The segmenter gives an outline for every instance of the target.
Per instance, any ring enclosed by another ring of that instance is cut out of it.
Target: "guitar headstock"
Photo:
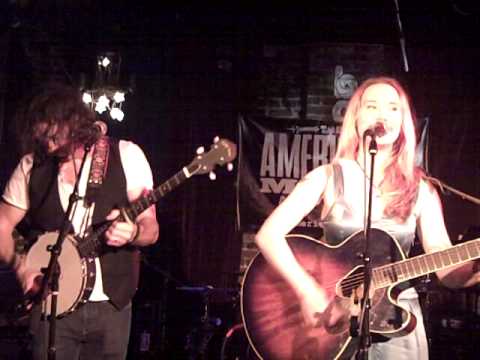
[[[237,153],[237,145],[227,139],[216,137],[208,152],[204,152],[203,147],[198,148],[196,157],[192,161],[186,168],[189,173],[189,176],[209,173],[212,180],[214,179],[213,169],[217,166],[223,166],[227,163],[227,169],[230,170],[232,169],[231,161],[235,160]]]

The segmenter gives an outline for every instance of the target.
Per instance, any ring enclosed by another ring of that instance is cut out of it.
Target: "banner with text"
[[[239,118],[239,130],[240,152],[238,176],[239,194],[239,224],[242,231],[256,230],[275,207],[292,191],[298,180],[302,178],[307,172],[318,166],[329,163],[334,156],[339,132],[341,128],[341,124],[333,122],[328,123],[310,120],[259,118]],[[299,227],[317,227],[315,223],[305,218]]]

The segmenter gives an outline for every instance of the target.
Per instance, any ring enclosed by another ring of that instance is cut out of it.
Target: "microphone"
[[[373,138],[374,137],[382,137],[386,132],[385,128],[383,124],[379,122],[377,122],[366,130],[363,135],[365,137],[369,136]]]
[[[98,137],[103,136],[107,134],[108,127],[106,123],[102,121],[95,121],[92,125],[92,132]]]

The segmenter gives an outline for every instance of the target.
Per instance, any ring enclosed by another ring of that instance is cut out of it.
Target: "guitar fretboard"
[[[472,260],[480,258],[480,239],[476,239],[444,250],[431,253],[404,260],[396,263],[378,267],[373,270],[373,280],[375,288],[382,288],[398,282],[406,281],[415,278],[440,270]]]

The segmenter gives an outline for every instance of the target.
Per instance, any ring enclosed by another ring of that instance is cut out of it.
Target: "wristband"
[[[140,229],[139,225],[135,223],[135,227],[136,229],[134,234],[128,242],[129,244],[133,244],[138,238],[140,233]]]

